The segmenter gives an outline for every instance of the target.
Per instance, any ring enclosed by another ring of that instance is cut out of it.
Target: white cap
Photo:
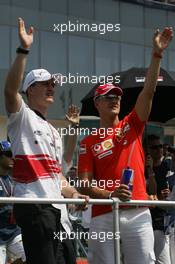
[[[46,81],[51,79],[54,78],[54,83],[56,79],[56,78],[53,77],[57,74],[51,75],[47,70],[43,69],[35,69],[31,71],[26,75],[26,76],[24,80],[23,86],[22,88],[22,92],[26,92],[29,86],[36,82]]]

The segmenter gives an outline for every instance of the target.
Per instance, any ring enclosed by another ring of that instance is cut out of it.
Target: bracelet
[[[27,55],[29,52],[29,50],[28,49],[24,49],[24,48],[19,47],[16,49],[16,53],[20,54],[18,53],[25,54]]]
[[[109,193],[108,199],[111,199],[112,198],[112,194],[115,192],[113,191]]]
[[[162,59],[162,55],[160,53],[154,52],[153,55],[155,58],[159,58]]]

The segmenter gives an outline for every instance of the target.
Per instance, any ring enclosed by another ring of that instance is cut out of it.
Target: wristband
[[[109,193],[108,199],[111,199],[112,198],[112,194],[115,192],[113,191]]]
[[[29,50],[28,49],[24,49],[24,48],[19,47],[16,49],[16,53],[20,54],[18,53],[25,54],[27,55],[29,52]]]
[[[159,58],[162,59],[162,55],[160,53],[154,52],[153,55],[155,58]]]

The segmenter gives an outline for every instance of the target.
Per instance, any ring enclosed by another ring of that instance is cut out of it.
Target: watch
[[[112,198],[112,194],[115,192],[113,191],[109,193],[108,199],[111,199]]]
[[[24,48],[19,47],[16,49],[16,53],[26,54],[26,56],[29,52],[29,50],[28,49],[24,49]]]

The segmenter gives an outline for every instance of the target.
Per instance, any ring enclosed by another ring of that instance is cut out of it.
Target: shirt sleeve
[[[78,173],[91,172],[93,172],[93,156],[90,146],[90,144],[88,144],[88,141],[86,137],[85,139],[81,141],[79,149],[79,154],[78,169]]]
[[[21,97],[21,105],[19,111],[18,111],[14,113],[9,113],[8,116],[8,124],[11,124],[18,121],[18,119],[21,119],[27,106],[26,105],[23,99]]]
[[[22,121],[26,120],[25,118],[26,114],[26,111],[27,107],[25,103],[22,99],[20,108],[18,112],[14,113],[10,113],[8,116],[7,125],[8,135],[10,139],[10,140],[12,144],[12,138],[17,138],[18,133],[22,125]]]
[[[142,136],[146,122],[145,121],[141,121],[134,108],[133,110],[128,116],[128,122],[133,125],[136,131],[138,136],[140,135]]]

